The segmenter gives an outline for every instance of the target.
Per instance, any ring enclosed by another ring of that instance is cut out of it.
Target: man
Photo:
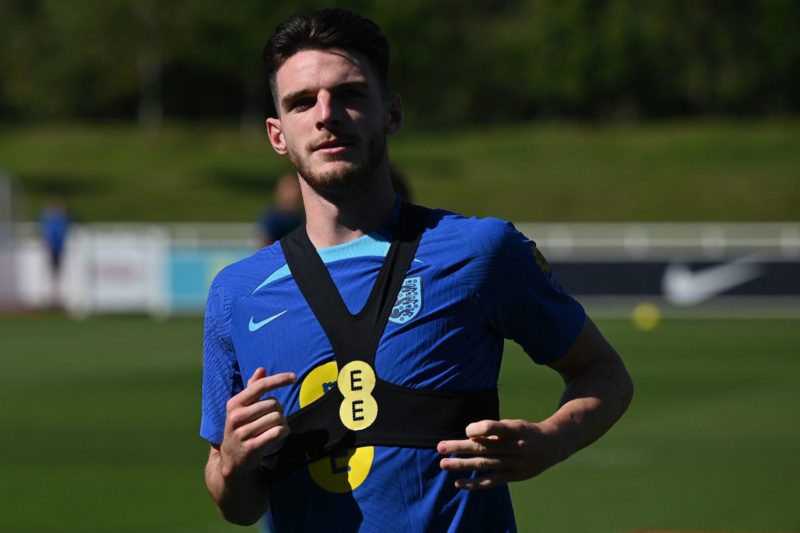
[[[273,205],[264,211],[261,216],[259,222],[262,246],[268,246],[279,240],[303,223],[303,215],[301,203],[301,194],[296,175],[286,174],[279,178],[275,186],[274,199]]]
[[[211,495],[225,519],[242,524],[255,523],[265,512],[268,525],[277,531],[515,531],[507,482],[532,478],[598,438],[621,416],[630,401],[632,386],[622,361],[577,304],[559,286],[537,248],[508,223],[401,206],[391,186],[385,136],[397,132],[403,119],[400,99],[387,88],[388,45],[375,24],[347,11],[331,9],[291,18],[277,28],[264,53],[277,114],[266,121],[271,146],[296,167],[306,211],[306,227],[219,273],[210,290],[206,319],[202,436],[212,443],[204,478]],[[564,377],[565,388],[559,409],[543,422],[497,419],[496,387],[504,337],[514,339],[539,363],[548,365]]]
[[[60,196],[53,196],[46,199],[42,210],[40,222],[41,226],[41,233],[48,252],[52,284],[51,285],[50,305],[54,308],[60,308],[62,304],[62,269],[68,233],[72,222],[67,204],[66,199]]]

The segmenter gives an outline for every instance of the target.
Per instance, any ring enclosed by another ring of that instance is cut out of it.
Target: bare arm
[[[265,394],[275,389],[295,382],[295,374],[287,373],[268,376],[263,368],[259,368],[249,380],[246,388],[228,401],[225,428],[222,445],[211,447],[205,471],[205,482],[211,496],[225,519],[236,524],[247,525],[255,523],[269,508],[268,483],[261,465],[262,457],[280,448],[289,431],[281,404],[272,398],[259,399]]]
[[[631,401],[633,393],[632,381],[620,357],[605,339],[588,316],[583,330],[571,351],[564,357],[550,366],[561,375],[566,385],[559,410],[541,423],[559,435],[558,460],[563,460],[602,436],[625,412]]]
[[[467,489],[489,488],[503,483],[531,478],[583,448],[603,435],[619,418],[627,408],[631,400],[633,388],[631,380],[620,357],[604,338],[588,317],[574,345],[566,355],[551,365],[564,379],[565,387],[558,410],[551,416],[538,423],[521,420],[480,421],[469,425],[466,429],[467,440],[441,441],[436,449],[443,454],[458,454],[462,457],[441,459],[441,467],[445,470],[470,472],[491,470],[487,475],[473,479],[458,479],[456,487]]]

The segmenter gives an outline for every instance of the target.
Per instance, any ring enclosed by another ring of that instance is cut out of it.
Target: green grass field
[[[782,532],[799,530],[800,426],[797,415],[800,398],[800,323],[796,321],[762,321],[667,320],[648,334],[634,329],[627,320],[599,321],[599,325],[624,356],[636,383],[636,397],[625,419],[599,442],[534,480],[511,485],[521,532],[621,533],[648,528],[727,532]],[[201,319],[155,320],[133,317],[106,317],[77,322],[54,316],[0,317],[0,473],[0,532],[211,532],[242,531],[222,523],[205,491],[201,475],[208,447],[197,434],[200,411]],[[500,385],[504,417],[545,417],[556,404],[561,384],[553,372],[534,366],[516,347],[508,346]]]
[[[796,120],[748,121],[706,121],[592,125],[549,123],[435,132],[415,131],[412,123],[390,140],[391,159],[408,178],[417,202],[477,216],[491,215],[517,221],[778,221],[800,219],[800,122]],[[146,133],[129,124],[91,125],[45,125],[37,127],[0,129],[0,169],[16,177],[28,201],[20,209],[22,218],[35,219],[44,196],[59,191],[68,197],[76,215],[83,221],[253,221],[271,199],[274,180],[289,169],[287,161],[273,154],[263,133],[242,133],[235,124],[168,124],[160,133]]]

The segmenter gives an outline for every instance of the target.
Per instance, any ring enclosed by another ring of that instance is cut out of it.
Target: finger
[[[491,457],[472,457],[468,458],[445,458],[440,461],[440,469],[447,471],[475,471],[498,470],[502,470],[508,467],[507,462],[499,458]]]
[[[247,381],[246,388],[230,398],[227,405],[229,413],[232,409],[242,405],[247,405],[255,401],[253,398],[252,388],[257,381],[266,377],[267,376],[266,371],[263,367],[258,367]],[[255,397],[257,400],[258,396]]]
[[[515,421],[507,420],[484,420],[472,423],[467,426],[466,431],[467,436],[472,438],[479,437],[486,437],[495,436],[506,439],[514,438],[518,435],[520,430],[519,426]]]
[[[239,406],[232,410],[228,413],[226,422],[233,428],[239,427],[271,412],[277,412],[283,414],[283,406],[274,398],[270,397],[246,406]]]
[[[257,437],[263,433],[277,426],[287,426],[286,420],[282,414],[277,412],[270,412],[254,420],[235,429],[234,432],[239,440],[243,441]]]
[[[263,455],[267,455],[280,448],[283,442],[288,436],[290,432],[288,426],[281,425],[273,427],[252,439],[253,448],[261,450]]]
[[[260,379],[266,376],[266,370],[262,367],[258,367],[253,374],[249,379],[247,383],[247,386],[249,386],[258,379]]]
[[[476,455],[483,454],[500,455],[512,452],[515,448],[514,442],[495,439],[482,438],[469,439],[438,442],[437,451],[443,455],[456,454],[467,454]]]
[[[281,373],[263,377],[253,380],[246,388],[237,395],[240,405],[248,405],[258,400],[261,396],[278,388],[296,383],[296,377],[294,373],[288,372],[286,373]]]
[[[437,452],[444,455],[455,454],[463,454],[470,453],[474,454],[487,452],[484,445],[478,441],[468,439],[463,440],[440,441],[437,445]]]
[[[455,481],[456,488],[466,490],[480,490],[489,489],[506,483],[510,480],[508,477],[502,474],[495,474],[476,478],[460,479]]]

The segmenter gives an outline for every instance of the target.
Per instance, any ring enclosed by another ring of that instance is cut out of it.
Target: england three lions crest
[[[408,277],[404,280],[393,308],[390,314],[389,321],[398,324],[403,324],[414,318],[420,310],[422,305],[422,297],[421,276]]]

